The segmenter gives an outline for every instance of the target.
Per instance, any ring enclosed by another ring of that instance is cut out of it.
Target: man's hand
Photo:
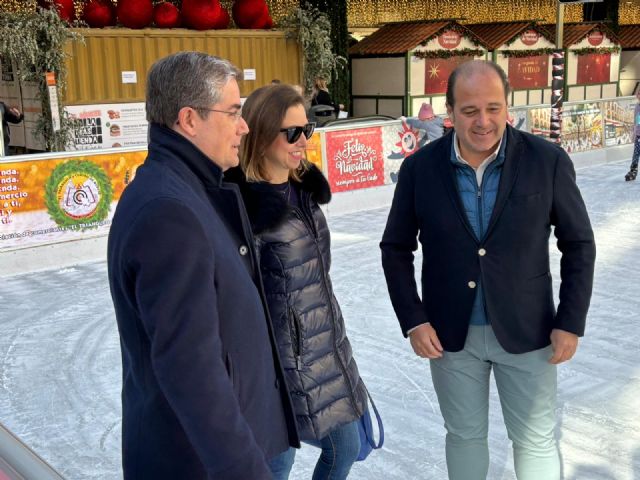
[[[550,336],[553,352],[553,356],[548,360],[552,364],[558,364],[571,359],[577,350],[578,342],[578,336],[572,333],[558,329],[553,329]]]
[[[19,110],[15,107],[10,107],[9,110],[12,113],[16,116],[20,116],[21,114]]]
[[[442,357],[442,353],[443,349],[441,345],[435,330],[428,322],[415,328],[409,335],[411,345],[415,353],[420,357],[433,359]]]

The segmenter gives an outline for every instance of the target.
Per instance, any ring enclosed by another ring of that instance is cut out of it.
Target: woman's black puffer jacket
[[[293,403],[301,440],[319,440],[335,428],[358,419],[366,407],[367,394],[359,373],[345,329],[344,320],[333,291],[329,275],[330,259],[330,236],[326,220],[318,204],[329,202],[331,195],[329,185],[322,173],[313,165],[303,174],[301,185],[301,208],[290,207],[281,194],[265,183],[246,182],[239,169],[233,169],[225,175],[226,179],[239,184],[255,236],[264,287],[280,355]]]

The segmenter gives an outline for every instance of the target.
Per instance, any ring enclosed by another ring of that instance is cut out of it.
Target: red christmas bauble
[[[153,19],[153,9],[152,0],[118,0],[117,13],[119,22],[127,28],[138,29],[144,28],[150,25]]]
[[[239,28],[264,28],[261,26],[257,27],[255,26],[263,23],[262,20],[265,15],[268,15],[268,8],[264,0],[237,0],[232,7],[232,13],[234,21]]]
[[[177,7],[169,2],[164,2],[155,6],[153,18],[156,26],[160,28],[175,28],[181,26],[181,16]]]
[[[213,28],[216,29],[227,29],[229,26],[231,19],[229,14],[227,10],[223,7],[221,7],[221,11],[217,21]]]
[[[106,26],[113,26],[116,22],[116,9],[111,0],[90,0],[84,7],[82,18],[90,27],[97,28],[102,28]]]
[[[70,22],[76,19],[74,1],[72,0],[38,0],[38,6],[48,9],[52,7],[52,6],[56,8],[61,19]]]
[[[222,8],[218,0],[183,0],[182,7],[182,17],[185,25],[192,29],[203,30],[213,29],[219,20]]]

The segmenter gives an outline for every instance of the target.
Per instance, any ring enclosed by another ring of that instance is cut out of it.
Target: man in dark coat
[[[237,186],[223,183],[223,171],[237,164],[240,139],[249,129],[240,115],[239,72],[228,61],[197,52],[181,52],[158,61],[150,70],[147,81],[146,106],[150,130],[149,155],[122,196],[115,214],[109,237],[108,254],[109,279],[121,340],[123,368],[123,466],[125,479],[258,480],[272,479],[268,460],[292,446],[299,446],[292,410],[267,313],[248,220]]]
[[[3,143],[4,149],[4,155],[7,156],[9,155],[10,132],[8,123],[17,124],[21,122],[24,118],[24,116],[17,108],[13,107],[8,107],[4,102],[0,102],[0,116],[2,119]]]
[[[584,331],[592,287],[595,256],[594,237],[583,200],[576,185],[574,168],[567,154],[555,144],[507,126],[507,99],[509,88],[505,73],[494,63],[473,60],[458,67],[449,78],[446,105],[456,131],[422,148],[403,163],[381,246],[383,266],[391,299],[402,329],[418,356],[429,359],[432,377],[447,431],[446,452],[449,479],[456,480],[486,480],[489,463],[487,436],[490,374],[493,370],[509,437],[513,443],[516,474],[519,480],[560,480],[560,461],[555,437],[556,365],[571,358]],[[554,305],[549,259],[549,238],[552,227],[562,256],[560,272],[561,282],[557,312]],[[422,299],[418,294],[414,278],[413,253],[417,248],[417,236],[422,246]]]

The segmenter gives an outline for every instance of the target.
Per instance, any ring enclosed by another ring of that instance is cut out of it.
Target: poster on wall
[[[565,106],[562,115],[562,126],[561,145],[568,153],[580,152],[603,148],[603,121],[601,109],[599,103],[584,103],[582,104]]]
[[[605,146],[611,146],[629,144],[634,142],[634,112],[637,101],[630,99],[619,99],[621,100],[602,102],[602,108],[604,120],[604,126]]]
[[[142,164],[146,156],[146,150],[119,154],[106,154],[56,159],[32,159],[27,161],[0,163],[0,251],[15,249],[105,235],[108,231],[116,205],[125,187],[134,177],[138,166]]]
[[[512,89],[527,89],[547,87],[549,83],[549,55],[539,55],[537,56],[517,57],[509,56],[508,75],[509,82]]]
[[[16,74],[15,65],[7,59],[0,57],[0,99],[8,107],[16,107],[21,113],[23,109],[20,93],[20,85],[19,80]],[[25,130],[24,121],[18,124],[9,124],[10,134],[10,145],[13,146],[25,147]]]
[[[610,76],[611,54],[609,53],[598,54],[598,53],[577,55],[577,85],[606,83],[610,82]]]
[[[382,138],[381,127],[370,127],[326,132],[325,138],[328,178],[332,192],[339,192],[384,185],[384,163],[382,149]]]
[[[132,103],[68,106],[64,109],[74,122],[73,133],[73,142],[67,150],[88,150],[136,146],[147,146],[147,140],[148,124],[146,120],[145,104],[142,102]]]
[[[473,60],[473,56],[456,56],[447,58],[425,58],[425,85],[424,94],[442,94],[446,93],[446,89],[449,76],[457,66],[468,61]]]

